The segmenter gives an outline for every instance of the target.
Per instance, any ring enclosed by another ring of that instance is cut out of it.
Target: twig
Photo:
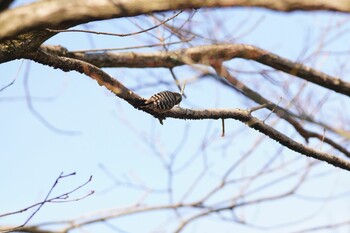
[[[185,94],[184,93],[185,88],[187,83],[187,78],[184,82],[184,83],[181,89],[180,94],[186,98],[187,98]]]
[[[272,112],[273,114],[275,110],[278,106],[282,100],[282,98],[280,98],[280,99],[273,108],[268,115],[263,121],[264,123],[272,114]]]
[[[255,107],[253,107],[249,109],[248,109],[250,113],[251,113],[255,111],[263,109],[268,107],[269,105],[270,104],[266,103]]]
[[[17,79],[17,77],[18,77],[22,67],[24,60],[22,60],[15,76],[13,80],[8,84],[1,88],[0,87],[0,92],[1,92],[10,86],[14,84],[14,83]]]
[[[57,203],[75,201],[81,200],[93,194],[95,192],[93,191],[92,191],[86,195],[80,198],[78,198],[71,200],[61,201],[69,198],[69,195],[85,186],[86,185],[91,181],[92,177],[91,175],[88,181],[87,181],[75,188],[70,191],[52,198],[49,198],[52,192],[57,185],[60,180],[68,177],[76,175],[76,173],[75,172],[64,175],[62,171],[61,174],[56,179],[54,183],[51,187],[49,191],[43,201],[40,202],[32,205],[20,210],[3,214],[0,215],[0,218],[5,217],[11,215],[17,214],[28,211],[30,209],[37,207],[33,213],[29,216],[24,223],[17,227],[10,229],[1,229],[0,232],[5,231],[14,231],[19,229],[25,226],[38,212],[46,203]]]
[[[26,100],[27,106],[30,112],[46,127],[56,133],[70,136],[74,136],[80,133],[81,132],[76,131],[66,130],[60,129],[55,126],[49,122],[46,118],[35,109],[31,99],[31,96],[29,86],[29,82],[28,84],[29,78],[30,62],[27,62],[26,70],[25,73],[23,81]]]
[[[175,18],[185,10],[180,10],[179,12],[175,14],[171,17],[163,21],[156,25],[146,29],[135,32],[123,34],[116,33],[102,32],[95,31],[89,30],[70,29],[62,29],[62,30],[46,28],[45,30],[51,32],[57,33],[62,32],[78,32],[95,34],[100,35],[116,36],[123,37],[131,36],[147,32],[156,28]]]
[[[211,64],[219,76],[224,78],[228,82],[222,82],[226,85],[229,85],[249,98],[254,101],[263,105],[257,107],[257,109],[264,106],[270,110],[275,112],[279,117],[285,120],[290,123],[301,136],[304,137],[305,141],[308,142],[309,138],[315,138],[322,139],[322,135],[305,129],[295,118],[299,117],[288,110],[281,107],[265,98],[258,93],[248,87],[230,74],[227,69],[223,66],[221,61]],[[350,153],[348,150],[332,140],[326,137],[325,136],[324,141],[325,142],[338,150],[350,158]]]
[[[180,83],[175,74],[173,70],[173,68],[169,68],[169,70],[178,88],[181,93],[181,89],[182,91],[180,84]]]
[[[83,50],[75,50],[69,52],[74,53],[98,52],[112,51],[127,50],[135,49],[148,48],[165,46],[179,44],[183,43],[183,41],[174,41],[176,42],[163,43],[151,44],[147,45],[133,46],[126,47],[110,48],[91,49]],[[189,39],[185,42],[188,42],[192,39]]]
[[[221,119],[222,123],[222,133],[221,137],[224,137],[225,135],[225,120],[223,119]]]

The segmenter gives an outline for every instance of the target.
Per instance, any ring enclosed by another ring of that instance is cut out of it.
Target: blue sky
[[[66,192],[83,183],[92,175],[94,180],[72,196],[79,197],[94,189],[95,194],[78,202],[45,205],[29,224],[66,219],[99,210],[128,206],[140,199],[146,193],[119,185],[115,185],[101,167],[105,168],[118,179],[131,181],[160,189],[166,189],[168,180],[164,164],[175,158],[174,169],[179,170],[174,181],[174,199],[179,201],[207,165],[210,170],[189,197],[188,201],[197,199],[209,188],[215,185],[224,171],[252,148],[262,135],[234,120],[226,120],[226,137],[221,138],[221,121],[185,121],[169,119],[161,126],[156,119],[137,110],[114,96],[91,79],[75,72],[64,73],[32,62],[18,60],[0,65],[0,87],[5,86],[16,77],[14,84],[0,93],[0,134],[1,142],[0,185],[3,190],[0,194],[0,214],[20,209],[42,200],[60,173],[77,172],[76,176],[61,180],[53,195]],[[298,12],[288,14],[256,9],[202,10],[194,19],[197,31],[220,37],[223,33],[235,36],[250,30],[259,21],[256,28],[234,42],[252,44],[293,60],[299,59],[303,49],[307,44],[308,48],[304,57],[316,51],[324,28],[348,20],[346,15],[333,13],[313,12],[308,13]],[[308,201],[304,196],[328,198],[339,193],[348,193],[348,173],[321,163],[309,173],[310,180],[300,189],[302,195],[267,204],[259,204],[237,211],[237,215],[257,225],[277,225],[315,215],[304,222],[288,228],[295,230],[349,218],[348,201],[343,197],[331,202],[315,199]],[[253,174],[278,153],[279,157],[274,163],[281,164],[296,160],[278,173],[254,182],[251,189],[258,188],[269,180],[277,179],[276,175],[285,175],[297,169],[303,169],[308,161],[303,156],[281,148],[277,143],[265,138],[243,164],[231,176],[237,178]],[[192,108],[220,107],[245,108],[256,105],[229,89],[210,79],[186,85],[187,99],[183,100],[182,106]],[[62,33],[49,40],[45,44],[60,44],[71,50],[133,46],[157,42],[149,34],[126,38],[89,35],[78,33]],[[175,214],[161,212],[120,219],[112,223],[128,232],[143,232],[175,226],[171,220]],[[104,69],[129,87],[159,80],[173,81],[167,69],[120,69]],[[217,216],[192,223],[184,232],[212,232],[217,229],[223,232],[258,232],[258,229],[221,221]],[[321,56],[308,61],[309,65],[333,75],[339,75],[339,63],[343,63],[344,74],[348,69],[345,56]],[[274,87],[257,75],[242,74],[238,77],[277,103],[283,93],[278,87]],[[109,22],[96,22],[88,25],[91,30],[126,33],[138,30],[128,19],[117,19]],[[348,99],[331,92],[327,109],[320,111],[331,119],[337,118],[330,113],[349,103]],[[292,186],[300,176],[296,176],[254,194],[250,198],[277,193]],[[28,109],[26,83],[27,81],[34,109],[56,128],[75,133],[70,135],[55,132],[47,127]],[[338,27],[346,32],[325,48],[331,51],[348,50],[348,22]],[[316,97],[309,101],[314,105],[327,91],[310,84],[302,95]],[[250,61],[236,60],[228,63],[233,69],[250,70],[263,67]],[[21,224],[31,213],[27,212],[10,217],[0,219],[0,224]],[[169,203],[168,197],[161,193],[147,196],[144,202],[150,205]],[[134,90],[145,97],[164,89],[176,90],[176,86],[159,86]],[[197,73],[189,68],[181,67],[174,70],[181,80],[189,79]],[[227,198],[238,193],[242,187],[233,186],[218,195],[212,202]],[[279,122],[276,127],[288,135],[295,135],[289,126]],[[101,224],[88,229],[108,232],[113,230]],[[277,73],[274,77],[286,82],[291,78]],[[225,20],[225,27],[217,28],[215,20]],[[312,141],[310,146],[319,147],[319,142]],[[142,25],[144,17],[139,17],[136,21]],[[266,117],[268,113],[263,111],[256,114]],[[296,81],[294,93],[302,82]],[[203,41],[195,41],[195,45],[206,43]],[[25,70],[30,71],[26,82]],[[325,151],[336,152],[324,146]],[[348,116],[348,112],[344,110],[344,117]],[[272,116],[270,123],[277,119]],[[151,33],[163,33],[156,30]],[[349,80],[345,75],[340,77]],[[291,101],[285,97],[283,101]]]

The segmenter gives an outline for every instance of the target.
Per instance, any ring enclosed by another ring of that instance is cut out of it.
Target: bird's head
[[[177,105],[178,104],[182,101],[182,95],[178,93],[174,92],[174,95],[176,99],[175,101]]]

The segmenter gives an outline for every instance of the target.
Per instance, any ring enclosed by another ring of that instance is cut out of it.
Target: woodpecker
[[[154,110],[158,112],[164,112],[168,111],[181,102],[183,96],[179,93],[168,91],[163,91],[153,95],[148,99],[145,102],[143,108],[148,108]]]

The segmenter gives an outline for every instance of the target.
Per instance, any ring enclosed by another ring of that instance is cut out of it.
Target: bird
[[[166,112],[170,110],[176,105],[180,103],[182,99],[182,95],[180,93],[168,91],[163,91],[153,95],[145,101],[143,106],[141,107],[151,109],[157,112],[162,113]]]

